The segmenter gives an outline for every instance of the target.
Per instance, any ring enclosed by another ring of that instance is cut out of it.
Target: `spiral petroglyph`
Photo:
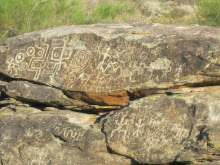
[[[90,52],[89,52],[85,50],[77,50],[75,54],[73,56],[72,60],[70,64],[70,67],[73,68],[73,72],[76,73],[80,73],[84,71],[84,70],[88,65],[90,61],[91,56]]]
[[[76,165],[132,164],[218,164],[220,157],[220,85],[220,67],[219,63],[220,41],[220,29],[200,26],[166,25],[141,23],[121,24],[111,24],[75,25],[51,28],[10,38],[0,44],[0,164],[14,165],[42,164]]]
[[[198,42],[192,40],[188,40],[189,36],[184,36],[179,28],[175,26],[175,30],[169,29],[169,31],[163,30],[159,27],[155,26],[145,25],[150,28],[144,28],[138,24],[122,30],[117,26],[108,27],[104,25],[97,26],[93,32],[94,27],[88,28],[90,26],[77,27],[61,27],[56,30],[48,30],[28,40],[28,44],[24,43],[19,45],[15,45],[16,48],[6,50],[1,53],[6,59],[0,63],[4,68],[1,72],[14,78],[22,77],[28,80],[32,80],[49,85],[55,86],[67,90],[72,91],[95,92],[99,93],[112,91],[125,90],[153,89],[158,88],[167,88],[178,85],[183,85],[187,83],[190,77],[203,72],[212,67],[212,74],[218,74],[219,70],[216,66],[218,59],[217,45],[212,48],[208,46],[204,48],[200,45],[207,45],[205,39]],[[198,82],[207,81],[206,77],[202,76],[197,80]],[[139,29],[140,33],[137,32],[133,33],[135,29]],[[157,46],[149,46],[151,44]],[[14,47],[10,45],[6,47]]]
[[[130,86],[134,86],[140,83],[154,80],[155,82],[166,81],[170,75],[174,74],[174,78],[179,78],[184,70],[182,69],[183,65],[173,68],[175,64],[167,57],[159,58],[153,54],[155,52],[140,44],[132,41],[126,42],[123,38],[118,38],[108,41],[103,41],[95,35],[81,36],[69,35],[69,36],[49,38],[41,38],[34,41],[31,46],[25,47],[15,56],[15,59],[9,59],[8,64],[8,72],[10,76],[17,77],[24,76],[26,72],[30,72],[33,80],[38,81],[45,82],[51,85],[52,83],[51,77],[61,80],[56,86],[61,86],[70,90],[97,92],[102,92],[112,90],[124,89]],[[158,49],[157,52],[163,51]],[[20,63],[24,61],[26,63]],[[159,75],[163,75],[160,78]]]

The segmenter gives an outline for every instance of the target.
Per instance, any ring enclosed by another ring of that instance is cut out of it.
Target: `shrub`
[[[156,23],[166,24],[169,23],[180,23],[185,22],[184,17],[187,14],[183,9],[175,7],[176,8],[174,8],[168,12],[166,13],[162,13],[160,17],[153,17],[151,18],[151,22]]]
[[[35,0],[2,0],[4,1],[0,1],[0,38],[2,39],[20,34],[31,31],[41,28],[46,28],[50,26],[54,23],[53,17],[52,17],[54,13],[53,14],[54,9],[52,5],[51,4],[51,0],[43,0],[39,1]]]
[[[124,13],[128,14],[132,14],[134,12],[134,8],[133,4],[130,3],[125,0],[119,0],[117,1],[103,1],[98,8],[95,9],[91,15],[90,21],[94,23],[95,22],[110,22],[114,20],[115,20],[115,18],[123,14]]]
[[[109,20],[113,21],[119,16],[123,13],[127,14],[131,14],[134,10],[133,4],[128,2],[125,0],[118,0],[104,1],[96,8],[93,11],[89,16],[88,11],[85,9],[84,0],[0,0],[0,41],[10,37],[28,32],[47,28],[61,25],[80,24],[84,24],[102,22],[108,22],[105,20]]]
[[[86,15],[83,7],[83,3],[78,0],[21,0],[4,0],[0,2],[0,40],[3,40],[9,37],[13,37],[13,36],[36,30],[43,29],[55,26],[73,24],[86,24]]]
[[[220,0],[198,0],[198,9],[197,11],[198,23],[202,25],[207,25],[219,27],[220,25]]]

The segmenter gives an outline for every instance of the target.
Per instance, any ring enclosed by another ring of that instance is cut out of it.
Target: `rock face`
[[[64,26],[31,33],[9,39],[0,44],[0,164],[5,165],[19,164],[23,165],[42,164],[60,165],[73,164],[159,164],[207,164],[212,163],[217,164],[220,160],[220,48],[220,29],[216,28],[196,26],[184,26],[135,23],[131,24],[102,24],[78,26]]]
[[[129,164],[130,160],[122,156],[107,154],[107,149],[105,143],[105,136],[102,134],[101,129],[89,127],[90,125],[95,118],[95,116],[62,111],[64,112],[50,113],[39,113],[27,116],[18,114],[8,115],[0,118],[0,127],[1,133],[0,137],[1,159],[2,164],[19,164],[23,165],[28,164],[61,164],[65,165],[80,164]]]
[[[200,91],[189,94],[178,94],[170,96],[162,95],[160,94],[147,97],[132,102],[129,106],[106,117],[104,121],[104,132],[107,137],[107,142],[110,148],[116,152],[134,158],[137,162],[145,164],[162,164],[174,161],[181,161],[186,162],[194,160],[205,159],[202,157],[213,159],[214,155],[219,155],[220,151],[219,145],[220,135],[219,131],[220,127],[220,86],[214,87],[199,88]],[[207,157],[207,153],[211,155]]]
[[[0,63],[1,66],[0,71],[4,74],[13,78],[20,78],[56,87],[70,92],[74,98],[76,92],[80,92],[89,103],[101,105],[114,105],[118,104],[122,106],[128,104],[128,95],[124,95],[121,101],[107,98],[109,94],[119,91],[138,91],[142,89],[167,88],[183,85],[208,83],[213,84],[219,83],[219,53],[220,48],[219,43],[220,35],[220,30],[213,28],[194,26],[184,26],[141,24],[123,24],[80,26],[69,26],[56,28],[27,34],[10,39],[0,45],[1,60]],[[97,99],[96,93],[105,93],[101,99]]]
[[[184,27],[159,25],[137,24],[129,25],[123,24],[121,25],[113,25],[75,26],[63,27],[51,29],[39,32],[35,32],[25,35],[16,37],[7,41],[3,45],[9,49],[1,52],[1,72],[13,78],[20,78],[39,82],[72,91],[93,92],[105,92],[121,90],[137,90],[141,88],[149,88],[161,86],[165,88],[177,84],[193,83],[185,81],[186,79],[198,75],[207,75],[216,73],[219,74],[219,67],[214,64],[219,64],[219,29],[207,28],[203,28],[195,26]],[[198,78],[196,76],[192,81],[195,83],[200,83],[205,80],[208,81],[209,77],[202,76]]]
[[[79,106],[88,105],[84,103],[84,104],[73,100],[64,95],[64,94],[61,90],[54,88],[46,86],[33,84],[28,82],[22,81],[12,81],[6,85],[6,91],[7,89],[6,95],[17,99],[26,100],[32,102],[36,102],[40,104],[44,104],[53,106],[66,105],[74,105],[74,104]]]

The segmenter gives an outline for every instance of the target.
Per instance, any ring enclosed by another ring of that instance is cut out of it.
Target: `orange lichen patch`
[[[127,92],[125,91],[108,92],[98,93],[92,93],[78,92],[74,92],[68,91],[70,92],[67,92],[71,97],[78,100],[82,100],[88,103],[98,105],[108,105],[112,106],[113,105],[120,106],[124,106],[128,105],[128,104],[130,100]]]
[[[128,105],[129,101],[130,101],[127,92],[123,91],[116,91],[118,92],[113,92],[109,93],[105,92],[106,93],[89,93],[88,95],[91,100],[96,103],[100,103],[104,105],[115,105],[124,106]]]
[[[138,99],[139,98],[154,94],[155,93],[160,89],[145,89],[147,90],[133,91],[129,91],[130,100]]]

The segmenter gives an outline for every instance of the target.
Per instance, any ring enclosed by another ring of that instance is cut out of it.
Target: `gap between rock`
[[[129,105],[129,102],[140,98],[145,97],[150,95],[159,94],[173,95],[174,93],[168,90],[170,90],[182,88],[186,88],[190,87],[192,88],[210,86],[216,86],[220,85],[220,80],[214,81],[205,81],[197,83],[187,83],[183,85],[177,85],[172,87],[166,88],[155,88],[151,89],[133,90],[124,90],[111,92],[99,93],[91,93],[75,91],[67,91],[67,90],[41,83],[29,80],[18,78],[12,78],[2,73],[0,73],[1,81],[7,82],[9,83],[13,81],[21,81],[28,82],[32,84],[39,85],[44,87],[48,87],[60,90],[63,94],[63,95],[72,100],[77,100],[85,103],[88,105],[83,107],[71,106],[67,106],[63,105],[59,106],[53,106],[51,107],[56,107],[59,109],[69,109],[77,112],[88,113],[94,113],[107,112],[120,109]],[[39,101],[25,99],[21,97],[17,97],[17,99],[21,101],[29,104],[32,106],[44,111],[44,107],[48,106],[43,103],[42,104],[38,102]],[[5,96],[6,96],[4,92],[3,92]]]

